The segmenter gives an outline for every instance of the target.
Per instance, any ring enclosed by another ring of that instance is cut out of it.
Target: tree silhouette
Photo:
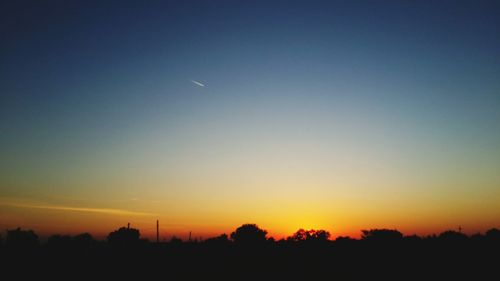
[[[49,237],[47,241],[47,244],[49,247],[62,249],[66,248],[66,249],[72,246],[72,238],[68,235],[53,235]]]
[[[352,238],[348,236],[340,236],[336,238],[334,242],[335,244],[335,245],[344,247],[349,246],[351,246],[355,244],[358,240]]]
[[[384,229],[372,229],[370,230],[362,230],[362,239],[364,240],[371,241],[384,242],[397,241],[402,239],[404,235],[400,232],[396,230]]]
[[[73,237],[66,235],[53,235],[48,238],[47,242],[47,246],[50,248],[62,250],[79,249],[88,249],[93,247],[98,242],[88,233],[83,233]]]
[[[464,241],[468,239],[467,235],[463,234],[463,233],[451,230],[450,230],[442,232],[439,236],[439,239],[446,241],[453,242],[457,242]]]
[[[495,240],[500,241],[500,230],[495,228],[494,228],[487,230],[486,235],[487,239]]]
[[[421,237],[418,236],[414,234],[415,235],[405,236],[404,239],[406,241],[412,243],[420,242],[422,240]]]
[[[328,231],[324,230],[316,230],[312,229],[310,230],[299,229],[299,230],[289,237],[286,239],[289,240],[298,242],[309,241],[315,241],[317,242],[322,241],[328,241],[330,234]]]
[[[170,242],[171,244],[175,244],[176,245],[181,244],[183,243],[182,239],[179,238],[174,235],[174,236],[171,237]]]
[[[133,245],[139,243],[140,233],[138,229],[136,229],[128,227],[121,227],[121,228],[117,230],[110,233],[109,234],[107,238],[109,243],[112,245],[118,245],[122,246],[127,245]]]
[[[39,242],[38,237],[33,230],[22,230],[19,228],[12,230],[7,230],[6,245],[6,246],[18,248],[29,248],[34,247],[39,245]]]
[[[348,277],[349,280],[363,280],[372,279],[378,273],[403,276],[409,272],[416,274],[422,273],[418,277],[434,276],[435,272],[447,277],[458,268],[457,276],[467,269],[473,277],[481,274],[479,280],[487,280],[485,271],[491,275],[499,260],[495,254],[500,248],[500,229],[490,229],[484,235],[478,234],[470,237],[460,232],[448,231],[423,238],[415,235],[405,237],[397,230],[381,229],[362,230],[362,240],[345,237],[339,237],[333,241],[326,230],[300,229],[286,239],[276,241],[255,224],[244,224],[229,235],[223,234],[198,243],[184,243],[179,239],[174,237],[168,242],[158,244],[140,239],[139,230],[127,227],[123,227],[110,233],[107,238],[108,242],[97,242],[90,234],[85,233],[74,236],[56,235],[50,236],[47,243],[38,247],[38,238],[33,231],[18,229],[7,231],[8,239],[0,250],[0,259],[3,270],[18,267],[16,272],[21,273],[28,268],[45,268],[52,274],[57,271],[69,276],[75,272],[89,272],[93,276],[107,275],[128,277],[131,271],[139,276],[146,274],[158,274],[162,276],[167,268],[170,275],[183,280],[200,280],[194,273],[211,274],[219,277],[224,274],[232,280],[236,276],[244,274],[254,277],[261,276],[276,279],[301,280],[327,276],[335,269],[335,276]]]
[[[256,224],[243,224],[242,226],[238,227],[235,231],[231,233],[230,238],[236,243],[240,245],[249,245],[262,244],[267,241],[266,237],[267,231],[259,228]]]
[[[84,248],[88,248],[94,245],[97,241],[93,238],[91,234],[87,233],[82,233],[73,237],[73,241],[76,247]]]
[[[218,245],[220,246],[227,245],[231,242],[230,241],[227,234],[224,233],[216,237],[209,238],[204,241],[206,244],[213,245]]]

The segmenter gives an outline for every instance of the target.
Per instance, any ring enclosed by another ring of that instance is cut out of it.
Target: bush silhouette
[[[266,234],[267,236],[267,231],[259,228],[256,224],[243,224],[242,226],[238,227],[235,231],[231,233],[230,237],[236,244],[243,245],[249,245],[262,244],[267,241]]]

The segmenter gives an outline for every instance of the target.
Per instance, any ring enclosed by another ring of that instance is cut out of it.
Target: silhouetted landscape
[[[276,281],[371,280],[500,280],[500,0],[48,0],[0,0],[0,281],[35,280],[271,280]]]
[[[484,233],[468,236],[459,231],[448,230],[438,235],[422,237],[414,235],[405,237],[400,231],[389,229],[378,229],[362,230],[361,239],[338,237],[332,241],[329,231],[301,229],[285,239],[277,240],[267,236],[267,231],[254,224],[244,224],[229,235],[225,234],[203,240],[183,240],[173,237],[169,242],[149,241],[140,237],[140,230],[127,226],[111,232],[104,241],[98,241],[86,232],[75,236],[51,235],[45,243],[40,243],[37,234],[31,230],[15,229],[7,231],[5,238],[1,240],[0,255],[4,269],[21,278],[34,274],[38,277],[61,278],[74,276],[99,279],[103,277],[141,279],[149,277],[178,280],[203,278],[237,280],[245,279],[268,280],[278,280],[312,278],[327,278],[333,280],[371,279],[376,278],[431,280],[435,279],[450,280],[454,278],[478,280],[494,276],[500,261],[500,230],[493,228]]]

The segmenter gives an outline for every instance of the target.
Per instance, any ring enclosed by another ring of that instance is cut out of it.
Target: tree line
[[[469,236],[460,231],[448,230],[436,235],[435,234],[423,237],[415,235],[405,236],[400,231],[393,229],[379,229],[361,230],[361,239],[356,239],[346,236],[340,236],[332,240],[330,232],[325,230],[306,229],[300,229],[287,238],[276,240],[272,237],[268,237],[268,232],[255,224],[243,224],[229,235],[223,234],[203,240],[198,239],[185,241],[174,236],[168,241],[163,241],[162,244],[180,244],[184,243],[218,245],[264,245],[275,244],[279,245],[286,244],[330,244],[353,243],[362,241],[373,242],[424,241],[442,241],[455,242],[478,241],[500,242],[500,230],[496,228],[491,228],[483,234],[479,233]],[[90,233],[84,233],[73,236],[59,234],[50,236],[44,244],[40,243],[38,235],[32,230],[25,230],[20,228],[7,230],[5,240],[0,234],[0,248],[34,248],[40,246],[53,247],[64,246],[62,247],[76,246],[80,248],[93,247],[103,244],[108,244],[114,246],[126,246],[155,244],[147,239],[141,238],[140,230],[127,226],[110,232],[104,241],[97,240]]]
[[[39,280],[76,279],[145,280],[149,279],[170,280],[309,280],[314,279],[337,280],[409,280],[497,280],[500,257],[500,230],[493,228],[483,233],[468,236],[460,231],[449,230],[439,234],[421,237],[414,235],[406,236],[396,229],[377,229],[361,230],[361,238],[341,237],[333,238],[327,230],[300,229],[288,237],[278,240],[269,236],[267,231],[254,224],[244,224],[229,234],[223,234],[203,240],[182,240],[176,237],[160,243],[141,238],[140,230],[127,226],[114,230],[103,240],[97,240],[88,233],[73,235],[52,235],[42,244],[34,231],[17,228],[9,230],[0,240],[0,276],[16,276],[15,280],[35,279]]]

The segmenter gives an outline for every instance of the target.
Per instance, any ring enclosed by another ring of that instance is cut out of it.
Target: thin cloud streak
[[[206,86],[202,83],[194,80],[190,80],[191,82],[201,87],[205,87]]]
[[[66,211],[85,212],[107,214],[116,215],[139,216],[155,216],[158,214],[143,212],[138,212],[118,209],[98,208],[81,207],[61,206],[48,205],[32,204],[22,203],[4,202],[0,202],[0,205],[21,208],[37,209],[41,209],[61,211]]]

